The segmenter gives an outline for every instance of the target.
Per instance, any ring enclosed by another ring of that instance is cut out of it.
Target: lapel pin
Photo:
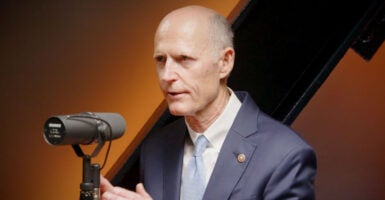
[[[237,160],[240,164],[241,163],[245,162],[246,158],[245,154],[241,153],[239,155],[238,153]]]

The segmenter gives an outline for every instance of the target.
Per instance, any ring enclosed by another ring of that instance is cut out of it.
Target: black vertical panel
[[[232,74],[229,79],[229,84],[233,89],[249,91],[260,107],[275,118],[287,124],[291,123],[332,70],[358,35],[378,6],[382,1],[356,0],[358,1],[340,0],[335,1],[329,0],[290,0],[286,1],[278,0],[257,0],[249,3],[233,24],[233,28],[235,35],[236,64]]]

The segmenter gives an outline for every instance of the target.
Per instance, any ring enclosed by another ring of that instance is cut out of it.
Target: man
[[[144,141],[141,150],[141,168],[143,184],[138,184],[135,192],[113,186],[102,176],[101,187],[103,199],[145,199],[166,200],[190,199],[186,196],[201,193],[191,199],[232,200],[249,199],[261,200],[282,199],[314,199],[314,190],[313,185],[316,172],[316,157],[311,147],[288,127],[274,120],[259,110],[247,92],[234,92],[225,84],[233,67],[235,55],[232,42],[232,33],[226,19],[211,9],[198,6],[187,6],[171,12],[161,21],[156,32],[154,43],[154,54],[160,87],[167,101],[171,114],[185,117],[163,128]],[[204,166],[202,175],[188,176],[192,159],[198,163],[194,148],[200,135],[206,136],[204,140],[208,143],[204,149],[200,166]],[[198,177],[202,184],[198,184],[198,180],[189,185],[190,179]],[[204,188],[199,192],[193,191],[198,188]]]

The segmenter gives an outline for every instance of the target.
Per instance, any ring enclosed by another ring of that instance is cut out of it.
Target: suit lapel
[[[180,200],[180,189],[182,169],[183,161],[184,145],[185,137],[187,131],[183,120],[180,120],[180,122],[176,128],[172,130],[174,134],[169,134],[166,138],[165,145],[163,167],[164,171],[163,182],[164,191],[163,200]]]
[[[229,198],[234,188],[244,172],[257,147],[257,145],[250,136],[257,133],[257,120],[259,112],[257,107],[248,95],[241,93],[237,93],[238,98],[242,101],[242,105],[232,126],[224,142],[210,179],[203,199],[219,199],[224,200]]]
[[[233,132],[231,132],[226,139],[213,171],[212,176],[207,186],[205,195],[203,199],[228,199],[233,189],[245,170],[249,162],[249,160],[252,156],[256,147],[256,146],[246,142],[244,138]],[[245,160],[241,159],[245,158]]]

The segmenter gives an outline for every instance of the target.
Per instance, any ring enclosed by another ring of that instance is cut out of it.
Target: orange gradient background
[[[161,1],[134,0],[130,1],[49,1],[13,2],[1,3],[0,21],[1,83],[1,124],[3,128],[0,146],[1,150],[1,175],[0,199],[30,199],[61,200],[78,199],[82,173],[82,159],[77,157],[70,146],[50,146],[43,140],[43,123],[52,115],[70,114],[88,111],[99,112],[117,112],[125,117],[127,124],[126,132],[122,138],[113,141],[108,163],[101,173],[105,175],[159,105],[163,98],[158,88],[154,62],[152,58],[154,32],[161,18],[168,12],[178,7],[193,4],[198,4],[210,7],[227,16],[237,4],[239,0],[188,0],[184,1],[174,0]],[[91,161],[102,164],[104,158],[105,150]]]
[[[302,134],[315,149],[318,157],[318,172],[316,183],[317,200],[374,200],[385,199],[385,91],[385,45],[384,43],[368,63],[350,48],[325,82],[300,114],[292,126]]]
[[[167,12],[178,7],[191,4],[198,4],[211,7],[227,17],[237,4],[238,0],[183,0],[151,1],[147,0],[115,1],[46,1],[41,0],[32,2],[14,2],[0,3],[0,58],[1,116],[2,138],[0,142],[1,182],[0,199],[27,199],[60,200],[78,199],[79,195],[82,171],[82,159],[77,157],[70,146],[50,146],[43,140],[43,123],[52,115],[70,114],[88,111],[101,112],[116,112],[122,114],[127,122],[126,132],[122,138],[114,140],[106,167],[102,170],[102,174],[107,174],[115,162],[130,144],[146,122],[164,99],[158,88],[154,63],[152,59],[153,35],[159,21]],[[384,190],[385,164],[383,153],[385,145],[385,107],[385,48],[383,44],[371,62],[365,62],[350,49],[324,84],[305,108],[293,125],[316,149],[319,161],[319,172],[316,185],[318,199],[364,199],[365,195],[377,199],[385,198]],[[103,163],[105,151],[102,151],[92,162]]]

